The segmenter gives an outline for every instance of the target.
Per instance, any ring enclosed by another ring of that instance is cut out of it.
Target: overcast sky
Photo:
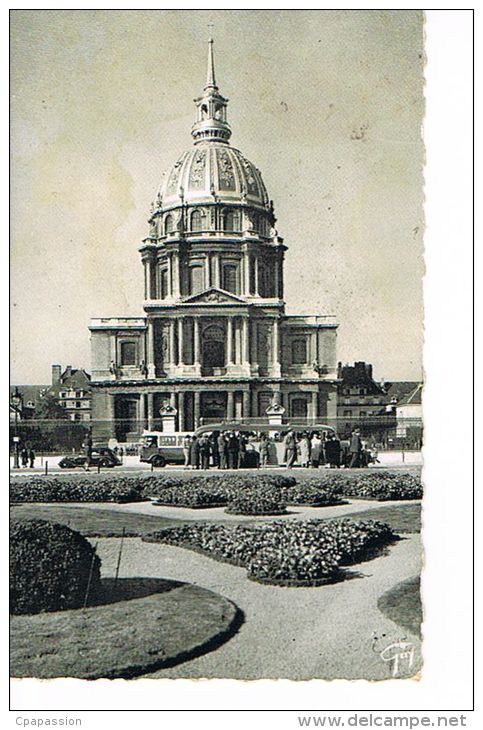
[[[423,147],[421,136],[423,109],[423,19],[421,11],[65,11],[12,11],[12,242],[12,378],[14,383],[49,383],[52,362],[90,368],[89,317],[135,315],[142,313],[143,275],[138,248],[148,229],[146,217],[164,173],[190,144],[195,108],[191,100],[201,92],[205,81],[206,39],[214,34],[217,83],[229,100],[228,118],[233,130],[232,143],[260,168],[278,218],[277,227],[288,246],[285,270],[287,313],[335,314],[339,322],[338,359],[346,362],[362,360],[373,363],[377,378],[417,379],[421,378],[423,242]]]

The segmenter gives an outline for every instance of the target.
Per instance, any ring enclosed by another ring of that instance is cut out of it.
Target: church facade
[[[275,228],[274,209],[258,169],[230,144],[231,130],[227,120],[227,99],[221,95],[214,76],[213,41],[209,42],[207,81],[202,94],[196,100],[196,120],[192,128],[193,146],[179,158],[165,178],[150,212],[149,233],[139,248],[144,274],[144,316],[94,319],[90,324],[92,355],[92,411],[93,437],[97,442],[114,439],[120,442],[138,439],[144,429],[160,429],[164,413],[174,414],[177,431],[191,431],[201,423],[224,420],[264,419],[270,405],[284,409],[285,418],[329,421],[337,417],[337,390],[336,323],[331,316],[287,315],[284,306],[284,255],[287,248]]]

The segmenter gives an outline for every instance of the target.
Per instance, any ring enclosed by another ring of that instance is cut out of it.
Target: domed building
[[[336,324],[331,316],[290,316],[285,313],[283,264],[286,248],[275,227],[274,209],[258,168],[230,143],[231,129],[227,120],[227,99],[220,94],[215,77],[212,39],[209,43],[207,80],[202,95],[195,99],[196,119],[191,132],[193,143],[190,149],[180,156],[166,175],[151,209],[148,234],[140,249],[144,273],[144,316],[91,320],[93,409],[94,439],[136,440],[144,429],[162,428],[163,413],[174,415],[177,431],[189,431],[205,421],[263,419],[270,405],[282,406],[286,418],[331,420],[336,417]]]

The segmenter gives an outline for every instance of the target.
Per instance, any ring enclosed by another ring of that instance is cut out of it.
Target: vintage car
[[[90,455],[89,466],[98,466],[106,468],[111,468],[122,464],[121,460],[113,450],[107,447],[93,447]],[[65,469],[85,467],[87,458],[85,454],[73,454],[62,457],[58,464],[60,468]]]

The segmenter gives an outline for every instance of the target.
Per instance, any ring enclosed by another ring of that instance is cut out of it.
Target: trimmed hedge
[[[355,521],[347,518],[339,520],[275,521],[254,525],[195,524],[165,529],[144,537],[146,541],[164,543],[189,548],[225,562],[245,567],[251,580],[278,585],[318,585],[335,580],[342,575],[341,566],[372,558],[376,551],[398,538],[387,524],[371,520]]]
[[[38,519],[23,521],[12,520],[10,524],[10,595],[11,613],[16,614],[29,614],[73,608],[83,606],[88,592],[88,599],[95,596],[100,586],[100,560],[91,544],[79,533],[63,525]]]
[[[234,502],[243,494],[249,495],[263,494],[273,502],[298,505],[323,506],[343,504],[343,497],[374,499],[381,501],[418,499],[422,498],[422,488],[420,480],[407,473],[391,473],[374,470],[359,474],[339,472],[317,473],[297,484],[296,478],[277,475],[241,475],[230,473],[219,473],[215,475],[191,475],[184,478],[166,475],[127,476],[123,475],[70,475],[63,477],[12,478],[10,485],[11,503],[34,502],[132,502],[158,498],[158,504],[199,508],[222,506]]]
[[[55,477],[13,478],[10,482],[10,503],[37,502],[114,502],[119,503],[134,502],[143,500],[142,491],[146,478],[122,476],[97,476],[90,477],[79,475],[69,475],[65,477]]]

